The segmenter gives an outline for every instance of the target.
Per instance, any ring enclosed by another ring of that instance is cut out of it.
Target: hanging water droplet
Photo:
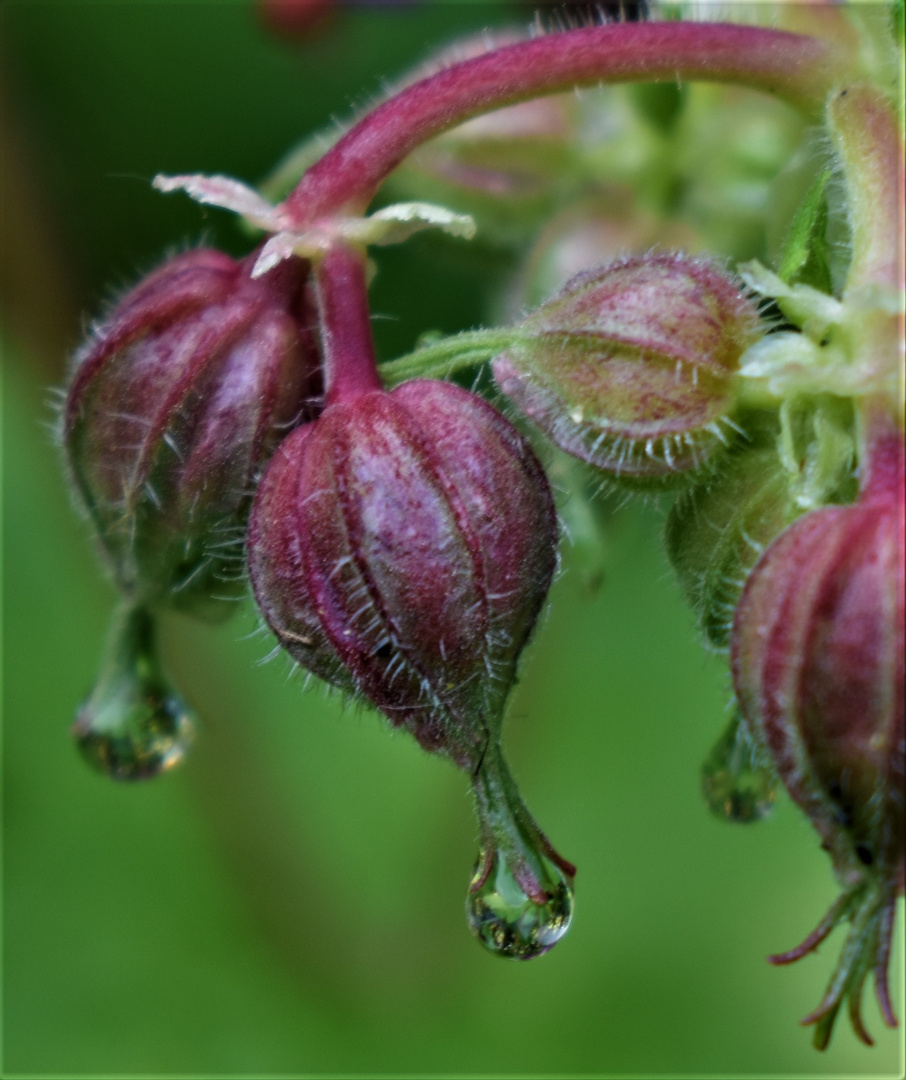
[[[466,913],[469,927],[483,945],[497,955],[512,959],[526,960],[547,953],[565,934],[572,918],[573,902],[572,881],[576,868],[557,853],[526,808],[497,745],[494,741],[487,746],[480,766],[472,779],[482,836],[482,847],[466,900]]]
[[[81,710],[72,728],[72,733],[82,754],[89,763],[112,778],[119,780],[133,780],[153,777],[181,762],[193,740],[194,728],[187,706],[177,695],[170,695],[164,698],[136,701],[125,715],[120,715],[115,725],[106,731],[87,706]]]
[[[705,760],[702,770],[702,790],[709,809],[718,816],[736,823],[751,823],[765,819],[773,810],[779,787],[779,781],[753,742],[737,708],[730,723]]]
[[[185,702],[175,693],[161,670],[155,649],[153,618],[145,608],[125,606],[115,615],[99,679],[90,697],[80,710],[71,730],[81,753],[92,766],[116,780],[138,780],[155,776],[181,762],[193,740],[194,726],[192,714]]]
[[[510,959],[527,960],[548,952],[565,934],[571,922],[573,906],[573,893],[567,878],[558,868],[542,857],[546,877],[544,899],[540,901],[529,896],[518,883],[504,858],[495,857],[491,873],[485,874],[485,854],[479,857],[466,905],[467,918],[470,929],[488,950]]]

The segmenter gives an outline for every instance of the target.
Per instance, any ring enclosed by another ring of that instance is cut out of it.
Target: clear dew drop
[[[153,618],[145,609],[124,606],[114,618],[99,678],[91,695],[79,711],[71,732],[82,755],[92,766],[113,779],[129,781],[153,777],[178,765],[193,742],[195,725],[191,710],[172,688],[160,668],[155,649]]]
[[[707,804],[712,813],[728,821],[745,824],[763,820],[772,813],[779,788],[779,782],[773,770],[763,761],[744,724],[738,710],[735,710],[730,724],[715,744],[705,761],[702,770],[702,789]]]
[[[115,780],[135,780],[153,777],[178,765],[183,759],[194,739],[194,726],[187,705],[176,695],[157,696],[153,692],[141,699],[132,700],[108,727],[99,721],[88,705],[81,710],[71,732],[83,757],[93,766]]]
[[[469,927],[484,947],[496,955],[515,960],[527,960],[544,954],[554,947],[566,933],[571,922],[573,907],[573,892],[567,877],[547,859],[543,859],[546,880],[545,899],[541,904],[526,894],[516,880],[505,859],[496,857],[491,871],[483,882],[485,856],[480,855],[466,903],[466,911]]]

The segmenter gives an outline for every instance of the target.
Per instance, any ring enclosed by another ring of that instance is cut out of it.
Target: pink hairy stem
[[[324,367],[325,403],[329,405],[341,400],[347,401],[362,394],[381,388],[373,345],[367,296],[366,261],[363,251],[337,243],[320,259],[314,263],[314,269]]]
[[[303,177],[281,207],[298,228],[338,211],[362,213],[386,176],[420,144],[474,116],[535,97],[584,86],[631,81],[700,80],[738,84],[776,95],[817,120],[831,88],[845,78],[846,60],[829,42],[786,32],[729,24],[663,22],[601,26],[558,33],[500,48],[450,67],[407,87],[356,123]]]

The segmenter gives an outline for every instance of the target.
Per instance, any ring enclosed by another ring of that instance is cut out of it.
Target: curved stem
[[[341,209],[361,214],[384,178],[418,145],[473,116],[530,98],[576,87],[628,81],[673,81],[694,79],[735,83],[772,93],[813,116],[819,115],[830,88],[845,77],[845,61],[835,47],[825,41],[795,34],[740,25],[668,22],[599,26],[550,35],[500,48],[450,67],[408,87],[366,115],[308,171],[281,208],[299,227]]]
[[[828,121],[845,176],[853,253],[845,288],[846,294],[870,284],[902,289],[904,280],[904,232],[903,193],[904,173],[903,140],[894,106],[870,86],[858,85],[841,89],[828,103]]]
[[[861,312],[854,339],[858,341],[858,355],[854,361],[866,372],[887,382],[888,410],[897,413],[901,440],[906,392],[904,373],[904,349],[906,345],[906,321],[901,303],[906,279],[904,208],[904,146],[901,128],[894,106],[869,85],[855,85],[841,89],[828,101],[828,124],[843,168],[851,236],[852,256],[844,288],[844,300],[850,300],[854,311]],[[870,407],[876,418],[880,408],[873,402]]]
[[[366,259],[364,253],[351,247],[339,244],[333,247],[314,265],[314,271],[322,344],[326,405],[349,399],[382,387],[376,364],[367,296]]]

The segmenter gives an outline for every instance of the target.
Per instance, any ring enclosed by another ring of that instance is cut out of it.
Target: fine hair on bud
[[[227,614],[230,606],[221,602],[241,587],[244,526],[258,474],[280,439],[306,415],[318,367],[306,297],[307,264],[295,258],[259,280],[250,278],[249,266],[212,249],[196,249],[173,257],[123,297],[76,356],[63,416],[63,444],[75,493],[93,525],[116,584],[135,603],[169,606],[213,618]]]
[[[513,344],[493,361],[493,374],[502,393],[557,446],[603,471],[607,477],[628,487],[655,488],[679,484],[706,468],[736,438],[734,375],[743,352],[763,334],[757,308],[731,275],[709,258],[656,252],[627,258],[577,274],[552,298],[527,316],[519,326]]]
[[[556,517],[547,479],[527,442],[488,402],[456,385],[417,379],[388,392],[377,390],[329,405],[318,420],[295,431],[280,446],[261,482],[250,521],[248,556],[250,577],[259,607],[281,643],[301,665],[332,684],[360,693],[429,750],[444,754],[470,773],[478,766],[489,740],[499,729],[505,699],[515,677],[517,660],[540,612],[556,563]]]

